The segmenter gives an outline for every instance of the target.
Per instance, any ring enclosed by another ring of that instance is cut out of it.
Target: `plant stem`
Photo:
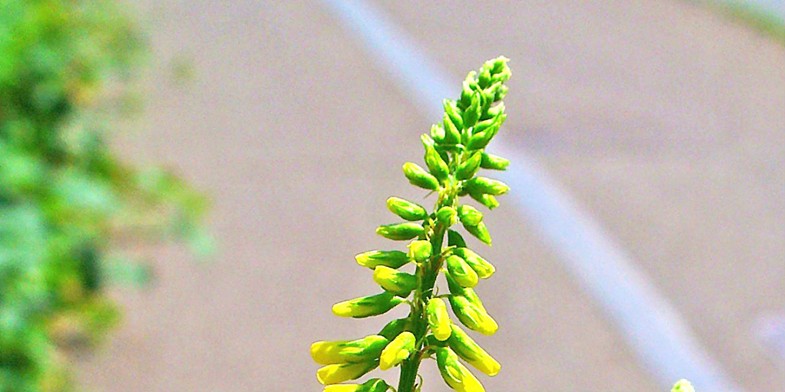
[[[422,351],[425,344],[425,338],[428,328],[427,316],[425,312],[425,306],[432,296],[436,280],[443,261],[441,257],[443,241],[446,229],[440,222],[434,226],[433,235],[429,238],[432,249],[432,255],[428,262],[418,266],[416,272],[419,282],[414,299],[414,306],[409,318],[416,341],[414,353],[402,363],[399,381],[398,392],[414,392],[419,366],[423,356]],[[440,202],[436,209],[443,207]],[[449,200],[454,198],[449,196]]]

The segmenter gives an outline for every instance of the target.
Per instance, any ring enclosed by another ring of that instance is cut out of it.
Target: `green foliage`
[[[73,0],[3,0],[0,4],[0,391],[61,391],[73,389],[66,362],[69,347],[97,342],[120,318],[115,304],[103,293],[107,283],[116,280],[139,282],[148,278],[147,270],[118,255],[122,248],[161,238],[183,238],[198,249],[208,244],[198,223],[206,201],[172,174],[158,168],[139,170],[120,161],[107,146],[108,125],[127,96],[124,87],[142,51],[142,41],[129,18],[111,1]]]
[[[316,371],[318,380],[325,385],[325,392],[388,391],[391,387],[381,379],[373,378],[362,384],[342,384],[360,377],[378,367],[382,370],[400,367],[398,392],[422,391],[422,383],[417,383],[419,366],[423,359],[434,359],[446,384],[460,392],[481,392],[485,389],[463,362],[490,376],[496,375],[502,367],[451,319],[444,298],[448,301],[456,319],[468,329],[488,335],[494,334],[499,327],[473,289],[480,279],[488,279],[495,271],[493,265],[468,248],[462,235],[451,227],[462,224],[464,231],[490,246],[491,237],[479,210],[461,201],[461,196],[467,196],[490,209],[499,206],[496,197],[509,191],[507,185],[497,180],[476,176],[480,169],[503,170],[510,164],[506,159],[484,153],[484,149],[498,132],[506,117],[502,100],[508,90],[504,83],[511,77],[506,58],[500,57],[485,63],[478,72],[471,72],[464,81],[461,96],[457,101],[445,99],[443,123],[432,126],[430,135],[422,135],[425,168],[410,162],[403,164],[403,173],[411,184],[432,192],[438,196],[432,212],[418,204],[396,197],[387,199],[387,208],[405,222],[382,225],[377,228],[377,234],[394,241],[410,241],[407,252],[397,250],[369,251],[356,255],[357,264],[374,270],[373,279],[384,291],[379,294],[360,297],[333,305],[333,314],[344,317],[363,318],[383,314],[403,303],[408,303],[411,309],[408,318],[390,321],[378,334],[351,341],[324,341],[314,343],[311,348],[312,359],[325,366]],[[437,277],[444,272],[448,288],[437,288]],[[397,270],[406,267],[414,268],[411,273]]]

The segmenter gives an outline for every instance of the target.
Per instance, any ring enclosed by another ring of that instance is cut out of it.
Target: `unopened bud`
[[[464,109],[463,116],[463,124],[465,129],[474,126],[478,120],[481,114],[480,96],[476,93],[473,93],[471,98],[470,105]]]
[[[453,249],[453,253],[463,258],[466,262],[477,274],[479,278],[484,279],[489,278],[495,271],[495,267],[486,260],[470,249],[463,247]]]
[[[482,88],[484,89],[490,85],[492,81],[492,77],[490,71],[487,67],[483,67],[480,72],[478,78],[478,85]]]
[[[456,178],[459,180],[467,180],[472,178],[476,174],[480,167],[482,160],[482,155],[480,152],[476,152],[466,160],[460,164],[456,170]]]
[[[509,186],[502,182],[484,177],[476,177],[469,180],[467,180],[464,184],[465,189],[467,189],[469,193],[489,194],[494,196],[501,195],[509,191]]]
[[[420,205],[397,197],[389,197],[386,202],[387,207],[391,212],[408,221],[417,221],[426,219],[428,217],[428,213],[426,209]]]
[[[483,217],[482,213],[473,207],[469,205],[460,205],[457,210],[459,218],[461,222],[464,226],[475,226],[482,222]]]
[[[477,226],[464,226],[467,231],[481,241],[489,246],[492,245],[492,239],[488,230],[484,222],[480,222]]]
[[[501,365],[483,349],[465,332],[455,324],[451,324],[451,335],[448,341],[450,348],[459,356],[467,362],[482,372],[490,376],[495,376],[501,370]]]
[[[452,294],[449,299],[453,311],[461,323],[470,329],[486,335],[493,335],[498,329],[498,325],[494,319],[483,309],[475,305],[465,296]]]
[[[334,364],[325,366],[317,370],[317,380],[324,385],[338,384],[345,381],[357,379],[377,367],[377,361],[369,361],[371,362]]]
[[[440,341],[446,341],[451,335],[450,321],[445,302],[440,298],[431,298],[428,303],[426,310],[427,319],[434,337]]]
[[[444,143],[449,144],[457,144],[461,142],[461,133],[460,129],[456,126],[451,118],[445,113],[443,117],[443,123],[445,134]]]
[[[337,303],[333,305],[332,310],[335,315],[343,317],[362,318],[378,315],[385,313],[399,304],[405,301],[403,298],[397,297],[394,294],[387,292],[376,295],[361,297]]]
[[[469,193],[470,197],[475,200],[482,204],[491,210],[499,206],[499,202],[494,196],[487,194],[473,192]]]
[[[385,290],[398,296],[405,297],[409,295],[417,286],[417,279],[414,275],[383,266],[378,266],[374,269],[373,280]]]
[[[355,258],[358,264],[364,267],[374,269],[378,266],[381,265],[396,269],[406,264],[410,261],[406,253],[397,250],[387,251],[374,250],[357,254]]]
[[[430,258],[432,254],[432,246],[430,242],[426,240],[413,241],[413,242],[409,244],[409,252],[408,256],[416,261],[420,263],[424,262]]]
[[[385,347],[380,356],[380,369],[385,370],[390,369],[409,357],[409,356],[415,349],[415,344],[416,340],[414,336],[411,332],[406,331],[400,334]]]
[[[456,391],[461,392],[485,392],[484,388],[477,378],[459,361],[458,357],[451,349],[444,347],[436,348],[436,355],[437,363],[440,373],[446,384]]]
[[[403,165],[403,171],[406,177],[412,185],[414,185],[424,189],[433,190],[437,190],[439,187],[439,183],[438,179],[429,173],[420,166],[410,162],[408,162]]]
[[[485,169],[496,170],[506,170],[510,163],[510,161],[504,158],[483,152],[480,166]]]
[[[454,255],[447,257],[446,264],[447,271],[454,280],[461,286],[470,288],[476,286],[478,282],[478,275],[461,257]]]
[[[434,141],[438,143],[442,143],[444,141],[445,135],[445,131],[442,125],[436,124],[432,125],[432,126],[430,130],[430,134]]]
[[[444,225],[448,227],[454,225],[457,220],[457,213],[455,209],[449,206],[444,206],[437,211],[436,215],[439,222]]]
[[[313,360],[318,363],[324,365],[344,363],[348,362],[353,363],[365,362],[377,359],[386,345],[390,342],[388,339],[379,335],[370,335],[361,339],[350,341],[321,341],[313,343],[310,350]]]
[[[437,179],[442,180],[446,179],[449,174],[449,168],[446,162],[442,158],[433,145],[429,145],[424,142],[425,153],[424,160],[431,174],[433,174]]]
[[[464,129],[464,125],[460,111],[454,101],[448,99],[444,99],[443,102],[444,111],[451,121],[455,126],[459,132]]]
[[[690,382],[688,380],[682,379],[677,382],[673,387],[671,392],[695,392],[694,388]]]
[[[376,230],[376,233],[388,239],[395,240],[409,240],[415,238],[424,234],[424,229],[420,224],[407,222],[405,223],[400,223],[384,225],[379,226]]]

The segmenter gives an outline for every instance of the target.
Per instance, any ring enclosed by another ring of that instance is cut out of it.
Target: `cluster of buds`
[[[507,193],[509,187],[498,180],[477,176],[480,169],[505,170],[509,163],[506,159],[486,153],[485,148],[499,130],[506,118],[504,105],[501,101],[507,93],[505,83],[511,75],[505,57],[499,57],[484,64],[478,72],[470,72],[463,83],[459,100],[444,100],[444,116],[441,123],[433,125],[429,134],[422,134],[425,168],[410,162],[403,165],[403,173],[410,183],[439,195],[432,213],[417,203],[394,197],[387,199],[387,208],[404,222],[378,226],[377,234],[394,241],[409,241],[407,250],[376,250],[358,254],[355,259],[359,265],[373,270],[373,280],[383,289],[381,293],[340,302],[332,306],[333,314],[344,317],[362,318],[384,314],[402,303],[410,304],[411,312],[407,318],[393,320],[375,334],[357,340],[317,342],[311,346],[311,355],[316,362],[325,366],[317,370],[317,378],[325,387],[324,392],[380,392],[393,389],[385,380],[374,378],[360,384],[344,383],[359,378],[378,367],[382,370],[401,367],[397,392],[413,392],[422,390],[422,383],[417,384],[419,365],[423,359],[434,358],[446,385],[459,392],[483,392],[484,388],[464,363],[490,376],[499,373],[500,364],[476,343],[450,316],[447,302],[458,322],[466,328],[487,335],[493,335],[499,328],[474,290],[480,280],[490,278],[495,271],[494,266],[468,247],[458,227],[485,244],[491,245],[491,237],[478,208],[460,202],[463,195],[490,209],[498,206],[497,196]],[[448,288],[440,294],[436,282],[438,275],[444,272]]]

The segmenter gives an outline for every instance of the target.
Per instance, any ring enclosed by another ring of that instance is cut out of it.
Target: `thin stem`
[[[442,250],[445,233],[447,228],[441,223],[437,223],[429,239],[432,249],[432,257],[426,262],[417,267],[418,286],[413,299],[414,304],[410,317],[411,330],[416,339],[415,352],[420,353],[425,345],[425,336],[428,330],[427,316],[425,312],[425,307],[428,301],[433,297],[434,287],[443,261]],[[402,363],[399,381],[398,392],[414,392],[420,363],[423,355],[412,355]],[[436,212],[443,206],[452,205],[455,195],[451,192],[437,203]]]

